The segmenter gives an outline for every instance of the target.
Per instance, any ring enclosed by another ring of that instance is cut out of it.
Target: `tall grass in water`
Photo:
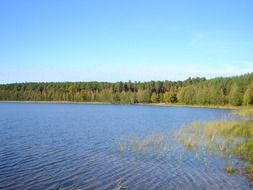
[[[185,152],[182,148],[178,148],[176,140],[173,132],[169,132],[171,133],[152,133],[146,136],[138,137],[134,137],[130,136],[128,137],[124,137],[116,146],[116,151],[121,154],[120,155],[124,157],[133,156],[139,161],[143,162],[146,159],[150,159],[154,161],[161,162],[163,162],[169,159],[172,162],[178,167],[185,162],[186,156]]]
[[[160,151],[164,148],[168,138],[166,135],[160,134],[152,134],[145,137],[141,138],[130,137],[126,140],[120,143],[119,143],[117,148],[119,152],[124,153],[122,152],[130,151],[140,155],[142,155],[151,151],[156,152]]]
[[[233,121],[221,120],[223,121],[201,122],[194,122],[187,126],[177,133],[177,138],[187,149],[192,150],[197,152],[203,150],[210,151],[214,153],[222,154],[224,156],[234,156],[247,162],[247,166],[246,169],[249,180],[253,180],[253,121]],[[237,169],[230,165],[225,169],[229,173],[234,173]]]

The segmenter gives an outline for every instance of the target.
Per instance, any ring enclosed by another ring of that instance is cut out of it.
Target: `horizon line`
[[[181,82],[185,81],[189,79],[195,79],[199,78],[200,79],[211,80],[219,78],[228,78],[241,76],[253,74],[253,71],[242,74],[238,74],[234,75],[234,74],[227,76],[218,76],[212,77],[198,76],[192,77],[194,76],[190,76],[185,79],[181,80],[171,80],[167,79],[163,80],[142,80],[144,81],[138,80],[132,80],[130,79],[126,81],[106,81],[101,80],[79,81],[26,81],[14,82],[10,82],[2,83],[1,81],[0,85],[21,84],[34,83],[90,83],[94,82],[103,83],[120,83],[118,82],[126,83],[130,81],[131,82],[136,83],[134,82],[140,83],[138,82],[142,83],[154,81],[155,82],[159,81],[162,82],[168,81],[171,82]]]

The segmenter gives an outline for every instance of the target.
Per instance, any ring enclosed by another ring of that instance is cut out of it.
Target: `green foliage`
[[[253,84],[251,84],[245,92],[243,98],[243,104],[246,105],[253,104]]]
[[[230,91],[229,96],[229,102],[231,105],[238,106],[242,104],[242,94],[240,89],[237,84],[233,84]]]
[[[150,92],[147,90],[139,90],[137,93],[137,99],[139,103],[149,103],[150,101]]]
[[[243,99],[243,104],[246,105],[252,104],[252,98],[250,92],[250,91],[248,88],[244,94]]]
[[[175,94],[171,92],[165,92],[163,98],[164,102],[171,103],[176,103],[177,101],[177,99],[176,94]]]
[[[127,103],[131,103],[131,98],[130,93],[123,91],[120,93],[120,103],[124,103],[122,104]]]
[[[224,105],[228,104],[235,105],[248,105],[253,104],[253,73],[240,76],[223,78],[218,78],[207,80],[204,78],[189,78],[184,81],[168,81],[130,82],[132,81],[111,83],[107,82],[72,82],[50,83],[17,83],[0,85],[0,100],[7,101],[17,100],[18,101],[64,101],[87,102],[101,102],[130,104],[139,103],[159,103],[176,103],[206,105]]]
[[[154,92],[153,94],[152,92],[151,98],[151,102],[154,103],[158,103],[159,101],[159,95],[158,95]]]
[[[182,88],[178,95],[179,102],[181,102],[187,104],[196,104],[196,100],[195,102],[196,96],[196,92],[197,92],[191,84],[190,86],[188,86],[184,88]]]

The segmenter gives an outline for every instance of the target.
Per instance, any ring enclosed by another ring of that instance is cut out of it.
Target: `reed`
[[[188,125],[181,130],[176,134],[177,139],[189,150],[197,152],[203,151],[203,150],[219,154],[222,153],[223,156],[229,157],[233,156],[242,160],[247,163],[246,171],[249,179],[253,181],[253,120],[230,121],[226,120],[220,120],[222,121],[200,122],[194,122]],[[230,174],[235,172],[237,170],[233,166],[229,166],[224,169]]]
[[[164,146],[167,140],[167,136],[162,134],[152,134],[145,137],[130,137],[126,140],[119,143],[117,147],[117,150],[121,153],[128,151],[134,152],[134,153],[143,155],[144,154],[150,152],[154,152],[163,151],[165,146]]]

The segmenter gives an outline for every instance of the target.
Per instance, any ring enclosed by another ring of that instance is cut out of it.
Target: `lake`
[[[124,189],[194,189],[249,189],[249,184],[245,176],[235,175],[229,175],[224,171],[225,161],[217,156],[209,155],[205,161],[196,158],[194,154],[184,149],[173,137],[174,132],[188,123],[195,121],[215,120],[225,118],[234,118],[229,110],[219,109],[181,107],[145,106],[137,105],[93,105],[71,104],[44,104],[0,103],[0,189],[55,189],[59,188],[66,189],[74,188],[83,189]],[[138,149],[139,145],[146,145],[145,138],[151,138],[155,137],[166,139],[166,143],[157,143],[150,149]]]

